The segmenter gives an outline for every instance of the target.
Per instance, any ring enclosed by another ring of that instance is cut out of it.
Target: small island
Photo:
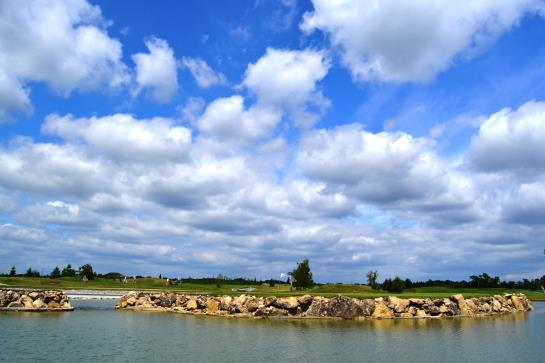
[[[68,297],[64,292],[59,290],[13,289],[0,289],[0,311],[71,311],[73,310]]]
[[[297,297],[251,296],[244,295],[236,296],[189,295],[170,292],[153,293],[131,292],[120,298],[116,308],[139,311],[157,311],[190,314],[254,318],[309,318],[366,319],[425,318],[447,318],[467,316],[483,316],[530,311],[534,307],[524,294],[509,294],[470,298],[466,299],[460,294],[441,299],[401,298],[391,296],[372,299],[359,299],[340,295],[332,298],[319,296],[305,295]]]

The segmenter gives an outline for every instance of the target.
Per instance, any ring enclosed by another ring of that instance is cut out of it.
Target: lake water
[[[535,303],[533,312],[485,318],[462,318],[447,320],[346,321],[270,320],[256,320],[195,316],[163,313],[120,311],[112,310],[115,300],[72,300],[76,310],[68,313],[0,313],[0,361],[15,362],[234,362],[242,361],[255,362],[492,362],[545,362],[545,303]]]

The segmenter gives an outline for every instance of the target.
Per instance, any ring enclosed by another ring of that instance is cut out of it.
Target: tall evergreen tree
[[[60,278],[61,276],[61,272],[58,266],[56,266],[52,271],[50,275],[50,277],[55,279],[56,278]]]
[[[76,273],[76,271],[72,268],[71,264],[67,264],[67,265],[62,271],[62,276],[65,277],[74,277]]]
[[[12,266],[9,274],[11,276],[16,276],[16,267],[14,266]]]

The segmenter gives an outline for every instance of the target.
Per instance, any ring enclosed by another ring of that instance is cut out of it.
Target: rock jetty
[[[435,299],[384,297],[372,299],[361,299],[339,296],[330,298],[307,295],[296,297],[277,297],[271,296],[263,297],[242,295],[234,297],[228,296],[190,295],[167,292],[158,293],[131,292],[121,297],[115,308],[143,311],[161,311],[194,314],[264,318],[268,317],[283,318],[320,318],[365,319],[422,318],[433,318],[467,316],[481,316],[528,311],[532,309],[532,304],[524,294],[509,294],[465,299],[462,295],[454,295],[449,298]]]
[[[70,304],[68,296],[59,290],[32,290],[10,289],[0,289],[0,311],[69,311],[74,310]]]

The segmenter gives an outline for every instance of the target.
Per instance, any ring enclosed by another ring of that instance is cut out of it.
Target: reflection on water
[[[101,361],[196,361],[217,362],[246,360],[257,361],[325,361],[360,362],[364,361],[411,362],[459,362],[467,361],[490,362],[541,362],[541,350],[544,344],[545,303],[536,303],[534,312],[478,318],[396,320],[341,321],[333,320],[260,320],[197,316],[148,312],[114,311],[112,307],[115,301],[72,301],[77,310],[69,313],[0,313],[0,361],[60,360]]]

